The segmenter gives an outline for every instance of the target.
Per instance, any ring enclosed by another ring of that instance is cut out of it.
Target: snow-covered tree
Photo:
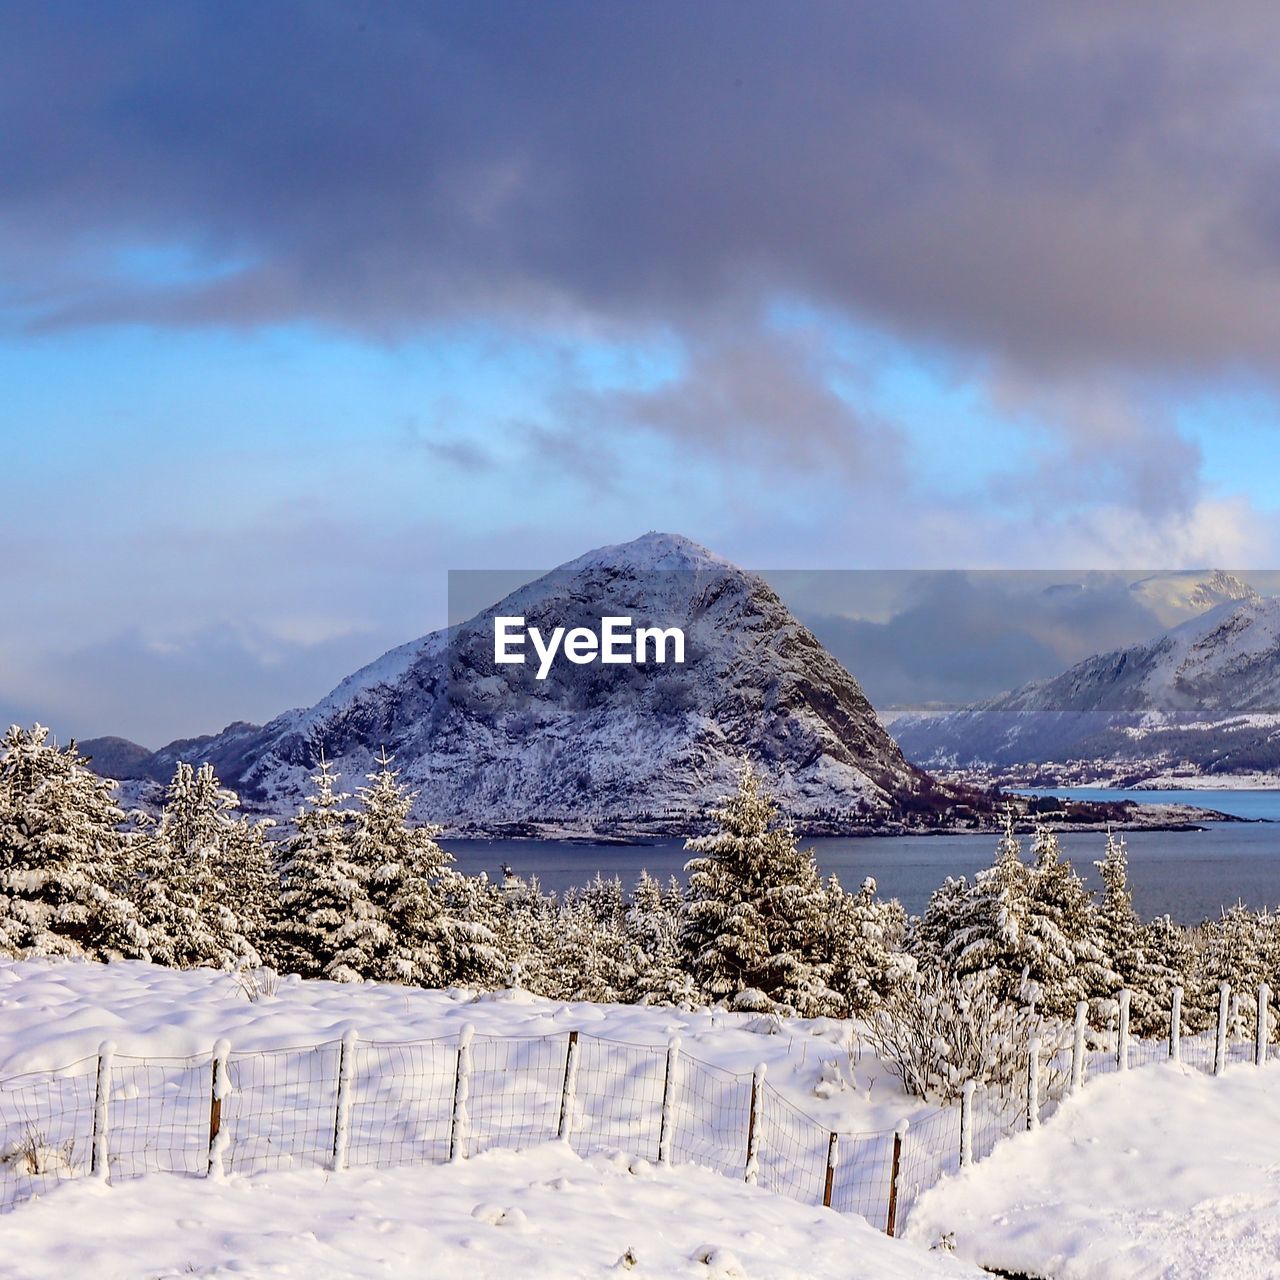
[[[1030,966],[1031,954],[1027,933],[1031,907],[1031,871],[1021,859],[1021,846],[1015,831],[1012,810],[1006,811],[1004,829],[992,865],[977,874],[974,881],[962,895],[957,894],[953,881],[943,888],[945,906],[954,914],[954,925],[942,937],[940,955],[943,971],[956,976],[987,974],[988,987],[1002,999],[1016,1001],[1022,998],[1025,976]]]
[[[369,908],[345,922],[338,932],[339,962],[364,977],[423,986],[442,986],[452,980],[458,968],[458,931],[445,903],[444,871],[453,860],[436,841],[441,828],[426,825],[410,826],[408,819],[415,797],[400,781],[389,757],[383,752],[377,768],[358,791],[359,807],[353,822],[349,857],[368,899]]]
[[[1046,827],[1037,827],[1033,843],[1033,862],[1030,870],[1028,904],[1024,936],[1028,975],[1038,988],[1040,1008],[1049,1015],[1069,1020],[1079,1000],[1109,1001],[1121,984],[1119,978],[1108,962],[1099,935],[1091,895],[1071,865],[1063,859],[1056,835]]]
[[[907,918],[899,901],[878,899],[876,881],[868,876],[856,894],[847,893],[834,875],[827,882],[825,982],[843,1001],[842,1016],[861,1016],[876,1006],[896,985],[908,979],[915,971],[915,961],[902,950]]]
[[[1219,984],[1225,980],[1238,996],[1236,1024],[1232,1028],[1232,1035],[1244,1034],[1253,1021],[1255,1009],[1254,995],[1260,982],[1271,979],[1268,962],[1273,928],[1269,914],[1254,913],[1239,902],[1203,927],[1196,969],[1198,978],[1194,995],[1195,1003],[1206,1018],[1216,1016]]]
[[[801,851],[792,829],[781,824],[776,806],[763,791],[751,767],[743,767],[738,792],[713,814],[719,828],[715,833],[686,841],[686,848],[697,855],[686,864],[689,877],[682,937],[695,979],[708,998],[789,1007],[806,1016],[827,1011],[837,999],[824,984],[820,969],[827,897],[811,851]]]
[[[150,935],[152,959],[176,967],[229,967],[242,963],[257,964],[259,960],[251,935],[257,931],[256,923],[240,919],[236,894],[226,878],[234,858],[253,851],[243,840],[246,829],[237,814],[238,798],[220,785],[211,765],[205,763],[198,771],[181,761],[168,787],[163,811],[158,824],[139,833],[136,840],[140,873],[136,898]]]
[[[120,829],[126,818],[113,799],[115,784],[97,777],[83,763],[73,744],[62,751],[49,742],[47,729],[37,724],[29,731],[13,725],[0,742],[0,953],[13,954],[147,957],[148,937],[126,892],[129,886],[128,848]]]
[[[666,888],[645,870],[641,872],[626,910],[624,928],[630,951],[629,967],[633,975],[627,997],[630,1002],[691,1007],[702,1002],[686,964],[681,938],[682,889],[674,878]]]
[[[349,981],[361,976],[339,953],[352,953],[351,931],[338,935],[353,922],[377,922],[363,882],[351,858],[351,828],[355,814],[341,806],[350,796],[336,790],[338,777],[327,760],[321,759],[318,773],[312,776],[315,789],[295,819],[295,832],[284,845],[280,870],[281,889],[271,936],[273,959],[278,968],[307,977],[326,977]]]

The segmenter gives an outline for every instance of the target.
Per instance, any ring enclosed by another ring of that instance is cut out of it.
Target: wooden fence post
[[[1026,1113],[1026,1128],[1031,1131],[1039,1127],[1039,1039],[1033,1036],[1028,1043]]]
[[[572,1132],[574,1102],[576,1087],[579,1035],[578,1030],[571,1030],[568,1035],[557,1136],[560,1140],[568,1141]]]
[[[961,1098],[960,1121],[960,1149],[959,1160],[962,1168],[971,1164],[973,1160],[972,1137],[972,1105],[976,1086],[974,1080],[967,1080],[963,1086]]]
[[[209,1140],[207,1176],[215,1179],[221,1177],[225,1170],[223,1158],[227,1142],[222,1135],[222,1102],[230,1092],[228,1065],[230,1045],[224,1037],[214,1044],[211,1065],[210,1107],[209,1116]]]
[[[1257,1007],[1255,1041],[1255,1064],[1259,1066],[1265,1065],[1268,1050],[1269,1030],[1269,1003],[1270,989],[1265,981],[1259,985],[1257,996]]]
[[[658,1149],[658,1160],[661,1165],[670,1165],[674,1115],[674,1094],[681,1041],[679,1037],[674,1037],[669,1041],[666,1056]]]
[[[1213,1074],[1218,1075],[1222,1073],[1226,1064],[1227,1030],[1229,1014],[1230,984],[1224,980],[1219,987],[1219,1003]]]
[[[1085,1044],[1088,1004],[1084,1000],[1077,1002],[1075,1010],[1074,1033],[1071,1064],[1070,1093],[1075,1094],[1081,1089],[1083,1081]]]
[[[352,1083],[355,1071],[355,1059],[358,1037],[356,1031],[349,1028],[343,1035],[340,1045],[332,1156],[332,1169],[336,1172],[346,1168],[349,1143],[349,1125],[351,1106]]]
[[[830,1132],[829,1138],[823,1200],[824,1207],[831,1207],[835,1172],[839,1158],[838,1150],[839,1142],[839,1136],[837,1132]]]
[[[109,1104],[113,1058],[117,1047],[113,1041],[104,1041],[99,1046],[95,1091],[90,1170],[93,1175],[105,1181],[108,1176],[109,1154],[108,1144]]]
[[[1179,985],[1175,985],[1172,989],[1169,1049],[1169,1058],[1176,1063],[1181,1063],[1181,1010],[1183,995],[1183,988]]]
[[[908,1122],[903,1121],[895,1131],[893,1139],[887,1218],[886,1223],[886,1234],[891,1237],[895,1236],[896,1230],[899,1180],[903,1137],[908,1127]]]
[[[1119,1071],[1124,1072],[1128,1071],[1130,1063],[1130,1012],[1132,992],[1128,989],[1122,989],[1119,993],[1119,1024],[1117,1042],[1117,1066]]]
[[[755,1185],[758,1177],[758,1154],[759,1118],[766,1067],[764,1063],[756,1067],[752,1077],[748,1126],[746,1159],[744,1179],[748,1184]]]
[[[470,1023],[462,1028],[459,1038],[455,1079],[454,1100],[451,1124],[449,1157],[450,1161],[466,1158],[469,1133],[469,1117],[468,1108],[471,1061],[471,1044],[474,1034],[474,1028]]]

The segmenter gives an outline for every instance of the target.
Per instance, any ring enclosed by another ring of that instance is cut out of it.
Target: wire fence
[[[1084,1008],[1078,1009],[1075,1045],[1045,1053],[1030,1045],[1025,1076],[1001,1089],[965,1088],[960,1104],[929,1109],[896,1129],[867,1133],[830,1130],[770,1084],[763,1069],[734,1073],[682,1052],[680,1045],[636,1044],[579,1033],[538,1037],[462,1036],[384,1043],[355,1037],[287,1048],[235,1053],[222,1041],[206,1056],[147,1058],[117,1054],[111,1045],[68,1066],[0,1080],[0,1211],[11,1209],[69,1179],[91,1177],[117,1182],[155,1172],[207,1176],[281,1169],[387,1168],[442,1163],[496,1148],[518,1149],[560,1139],[577,1152],[620,1151],[658,1164],[699,1165],[798,1201],[860,1214],[892,1235],[921,1193],[970,1162],[984,1159],[1011,1132],[1033,1126],[1090,1078],[1176,1059],[1186,1068],[1216,1073],[1235,1062],[1267,1060],[1269,1018],[1250,1040],[1234,1034],[1225,1014],[1215,1031],[1180,1038],[1176,1014],[1164,1041],[1131,1038],[1124,1000],[1119,1025],[1100,1048],[1085,1048]]]

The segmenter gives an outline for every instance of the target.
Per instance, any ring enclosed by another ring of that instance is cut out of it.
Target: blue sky
[[[176,4],[13,6],[0,27],[0,423],[6,624],[0,635],[0,716],[48,722],[63,736],[119,733],[152,744],[312,701],[359,663],[444,621],[448,568],[546,566],[656,527],[683,533],[753,568],[1271,565],[1277,552],[1280,157],[1268,127],[1280,79],[1261,51],[1274,46],[1277,20],[1261,9],[1227,32],[1197,6],[993,6],[961,24],[945,5],[816,5],[797,22],[769,4],[505,6]]]

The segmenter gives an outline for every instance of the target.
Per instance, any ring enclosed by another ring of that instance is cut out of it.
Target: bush
[[[1029,1040],[1038,1035],[1040,1042],[1042,1088],[1049,1092],[1062,1083],[1052,1077],[1054,1057],[1071,1041],[1071,1027],[1046,1021],[1032,1008],[1032,992],[1026,990],[1027,1004],[1014,1004],[1002,1000],[985,973],[951,978],[932,968],[918,972],[914,980],[893,989],[867,1021],[867,1037],[878,1056],[892,1068],[909,1094],[946,1103],[958,1099],[967,1081],[1004,1091],[1025,1081]]]

